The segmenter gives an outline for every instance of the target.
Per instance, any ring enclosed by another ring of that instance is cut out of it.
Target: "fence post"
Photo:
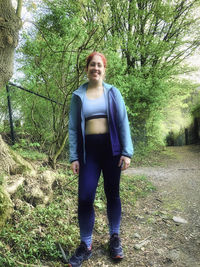
[[[6,85],[7,97],[8,105],[9,115],[10,127],[10,131],[12,143],[13,146],[15,143],[14,129],[13,125],[12,114],[11,102],[10,97],[9,87],[10,86]]]

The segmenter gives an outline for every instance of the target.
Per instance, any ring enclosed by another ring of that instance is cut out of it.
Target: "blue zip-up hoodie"
[[[131,158],[133,154],[133,146],[131,138],[129,125],[127,113],[125,105],[123,99],[119,90],[113,86],[107,83],[103,83],[104,91],[106,102],[108,121],[113,156],[119,155],[123,155]],[[73,92],[71,101],[69,119],[69,138],[70,158],[70,162],[83,158],[85,163],[86,156],[85,147],[85,119],[83,113],[82,106],[86,93],[88,83],[84,83],[86,84],[81,85],[77,90]]]

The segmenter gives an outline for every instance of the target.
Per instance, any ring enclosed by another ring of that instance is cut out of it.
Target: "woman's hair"
[[[104,66],[104,68],[106,68],[107,62],[106,57],[101,53],[97,52],[93,52],[87,57],[86,62],[86,69],[88,69],[89,64],[93,57],[96,55],[100,56],[103,62]]]

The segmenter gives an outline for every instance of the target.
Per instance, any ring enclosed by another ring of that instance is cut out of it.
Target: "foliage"
[[[38,151],[33,150],[29,150],[20,148],[21,149],[16,149],[17,153],[24,158],[28,160],[43,160],[47,159],[47,155]]]
[[[39,151],[40,145],[38,142],[34,142],[34,143],[28,141],[30,140],[27,139],[20,139],[18,143],[17,141],[12,147],[13,151],[14,150],[20,155],[24,158],[26,159],[33,160],[45,160],[47,158],[46,154]]]
[[[68,136],[67,130],[69,106],[69,99],[73,90],[75,90],[83,79],[83,61],[86,51],[91,47],[93,47],[94,41],[92,38],[97,29],[90,30],[85,28],[80,14],[80,7],[75,5],[73,1],[63,1],[61,0],[54,3],[47,1],[42,2],[40,11],[36,14],[37,19],[35,26],[35,30],[30,33],[22,35],[25,41],[19,50],[25,56],[19,60],[25,65],[21,69],[26,76],[20,82],[26,87],[31,88],[38,93],[46,96],[56,101],[58,103],[49,102],[31,95],[24,97],[24,93],[20,92],[19,97],[19,101],[23,97],[26,105],[21,105],[19,110],[23,113],[24,127],[25,131],[35,136],[35,140],[49,146],[49,156],[52,161],[56,160],[63,148]]]
[[[67,249],[67,253],[71,253],[75,248],[79,241],[79,234],[77,222],[77,206],[73,203],[77,203],[77,178],[69,171],[60,167],[58,170],[58,174],[55,185],[53,201],[45,207],[41,206],[34,208],[25,202],[19,203],[20,194],[15,195],[13,200],[16,204],[13,216],[8,222],[5,227],[1,232],[0,253],[0,265],[5,266],[19,266],[18,262],[29,264],[40,264],[53,261],[56,266],[61,266],[61,255],[58,244]],[[123,176],[121,184],[121,190],[122,202],[132,206],[138,198],[143,196],[148,192],[152,191],[153,187],[143,176],[139,177]],[[106,201],[101,180],[100,181],[95,202],[96,220],[94,233],[98,233],[101,237],[108,232],[106,216]]]
[[[193,117],[193,118],[197,117],[195,118],[200,118],[200,97],[199,88],[198,86],[198,90],[194,91],[193,94],[193,102],[191,106],[190,104],[190,110],[191,114]]]
[[[131,119],[131,125],[133,125],[133,133],[136,145],[145,143],[149,148],[159,145],[163,145],[163,137],[160,131],[160,123],[163,119],[162,115],[162,111],[168,104],[173,91],[175,96],[177,94],[173,85],[169,83],[169,78],[185,71],[180,65],[183,60],[192,53],[199,44],[199,30],[197,24],[199,17],[195,15],[195,8],[199,8],[199,1],[178,1],[174,2],[157,0],[157,1],[136,1],[109,1],[111,12],[111,21],[114,26],[111,32],[112,36],[119,40],[120,49],[122,54],[122,62],[126,61],[126,67],[124,70],[124,78],[121,83]],[[190,38],[185,37],[190,35]]]
[[[197,105],[193,108],[192,113],[194,117],[200,117],[200,104],[198,105]]]
[[[84,71],[85,56],[94,50],[102,51],[108,59],[108,67],[106,77],[106,82],[113,84],[120,89],[125,100],[129,116],[133,139],[137,151],[146,148],[148,150],[157,149],[165,145],[165,137],[166,127],[163,131],[163,123],[166,119],[167,110],[174,108],[169,101],[173,98],[181,109],[182,101],[179,97],[180,91],[179,81],[175,81],[178,75],[183,74],[188,71],[188,67],[182,64],[185,58],[191,55],[199,45],[199,16],[197,10],[199,10],[199,0],[173,1],[154,0],[149,1],[93,0],[66,1],[62,0],[54,1],[38,1],[37,8],[34,13],[34,21],[32,27],[27,31],[23,33],[21,45],[18,50],[18,58],[21,64],[24,77],[16,80],[26,88],[55,100],[58,104],[15,89],[13,89],[12,95],[15,109],[19,112],[23,126],[23,132],[30,135],[35,139],[31,142],[39,142],[42,148],[48,148],[50,161],[53,166],[68,141],[68,121],[69,103],[72,91],[76,89],[86,79]],[[184,94],[188,96],[188,90],[184,88]],[[187,88],[191,88],[190,84]]]
[[[193,100],[192,94],[195,89],[198,85],[189,81],[181,79],[182,80],[175,79],[173,78],[169,80],[172,85],[172,87],[170,95],[170,100],[167,107],[165,107],[162,111],[163,121],[160,128],[162,131],[162,135],[166,137],[169,132],[172,132],[176,134],[189,127],[192,122],[192,118],[191,113],[190,111]]]

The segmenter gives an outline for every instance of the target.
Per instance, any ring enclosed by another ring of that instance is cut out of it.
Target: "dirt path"
[[[177,267],[200,267],[200,172],[200,146],[172,147],[168,148],[176,157],[162,161],[162,167],[143,167],[131,168],[125,173],[132,175],[146,174],[155,186],[157,190],[145,198],[138,201],[135,207],[124,207],[123,210],[122,233],[121,233],[126,257],[123,261],[119,263],[119,266],[142,267],[140,266],[152,267],[170,266]],[[84,266],[97,266],[106,267],[116,265],[110,261],[108,255],[105,254],[106,249],[99,247],[94,252],[97,256],[87,262]],[[184,223],[174,221],[174,216],[178,217],[178,220],[185,220]]]

